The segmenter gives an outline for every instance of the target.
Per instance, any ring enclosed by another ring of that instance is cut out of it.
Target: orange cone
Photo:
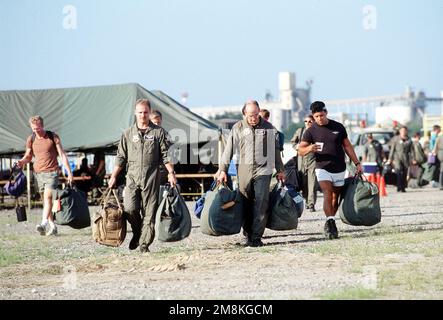
[[[385,176],[381,175],[380,180],[379,190],[380,194],[382,197],[387,196],[386,186],[384,177]]]
[[[367,177],[368,182],[372,183],[376,182],[374,180],[374,176],[371,172],[371,174],[369,174],[368,179]]]
[[[375,182],[379,188],[380,190],[381,176],[379,172],[377,172],[375,178]]]

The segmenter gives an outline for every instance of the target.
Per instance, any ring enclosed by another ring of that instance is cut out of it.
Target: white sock
[[[46,219],[42,219],[41,226],[46,226],[48,222],[48,220]]]
[[[326,220],[334,220],[334,216],[328,216]]]
[[[53,221],[50,221],[48,220],[50,227],[54,227],[55,225]]]

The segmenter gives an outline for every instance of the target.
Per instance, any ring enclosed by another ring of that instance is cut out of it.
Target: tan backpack
[[[103,245],[117,247],[122,244],[126,236],[127,224],[124,216],[124,212],[117,195],[115,189],[109,189],[100,207],[94,216],[92,228],[93,232],[93,237],[95,241]],[[115,201],[109,201],[109,197],[112,191]]]

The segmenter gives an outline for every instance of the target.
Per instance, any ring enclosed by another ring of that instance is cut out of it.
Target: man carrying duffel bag
[[[29,123],[33,133],[26,139],[26,151],[22,159],[17,162],[17,167],[22,168],[34,158],[35,158],[33,166],[37,179],[39,191],[43,193],[43,210],[41,223],[36,226],[36,231],[42,235],[52,236],[57,234],[57,230],[52,214],[53,196],[52,198],[53,190],[57,189],[59,181],[58,178],[58,170],[59,170],[57,157],[59,156],[68,174],[67,179],[68,183],[72,183],[73,178],[66,154],[61,144],[60,137],[52,131],[45,130],[43,118],[39,116],[34,116],[30,118]]]
[[[133,250],[140,246],[140,253],[149,252],[149,247],[155,238],[155,214],[158,207],[160,184],[160,176],[159,167],[162,162],[168,171],[168,181],[174,187],[177,182],[173,165],[168,154],[170,143],[167,132],[162,128],[152,123],[149,119],[151,108],[150,102],[145,99],[135,101],[135,112],[136,122],[122,134],[119,144],[114,168],[108,184],[109,188],[115,187],[119,173],[126,168],[126,184],[123,193],[123,203],[133,234],[132,238],[129,244],[129,249]]]
[[[346,171],[345,153],[354,164],[358,173],[362,172],[362,167],[356,155],[345,128],[342,124],[326,117],[328,113],[324,102],[316,101],[311,104],[310,109],[315,121],[314,125],[305,131],[298,149],[298,154],[304,156],[310,153],[314,154],[316,163],[316,176],[324,196],[323,204],[323,208],[326,218],[324,229],[324,234],[326,239],[337,239],[339,236],[334,217],[338,209],[338,201],[344,182]]]
[[[285,179],[284,169],[281,157],[277,131],[271,123],[264,120],[259,115],[260,109],[258,101],[252,100],[245,103],[243,107],[242,112],[244,119],[236,123],[231,130],[226,146],[221,159],[218,180],[225,182],[227,181],[227,173],[230,162],[235,153],[238,160],[237,168],[239,185],[239,189],[244,198],[245,222],[243,228],[247,237],[247,246],[256,247],[264,246],[261,239],[265,231],[267,220],[267,216],[266,212],[268,207],[270,183],[274,168],[277,172],[277,177],[280,181]]]

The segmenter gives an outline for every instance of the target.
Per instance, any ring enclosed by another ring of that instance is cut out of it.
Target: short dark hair
[[[161,118],[162,120],[162,115],[160,111],[156,110],[154,110],[151,112],[151,116],[153,117],[157,117],[157,116]]]
[[[438,125],[434,125],[433,127],[433,131],[438,130],[439,130],[442,128]]]
[[[265,109],[261,109],[260,112],[260,114],[263,118],[268,119],[270,117],[270,113],[269,110]]]
[[[310,105],[310,109],[312,114],[319,112],[327,112],[327,110],[324,102],[320,101],[315,101]]]

